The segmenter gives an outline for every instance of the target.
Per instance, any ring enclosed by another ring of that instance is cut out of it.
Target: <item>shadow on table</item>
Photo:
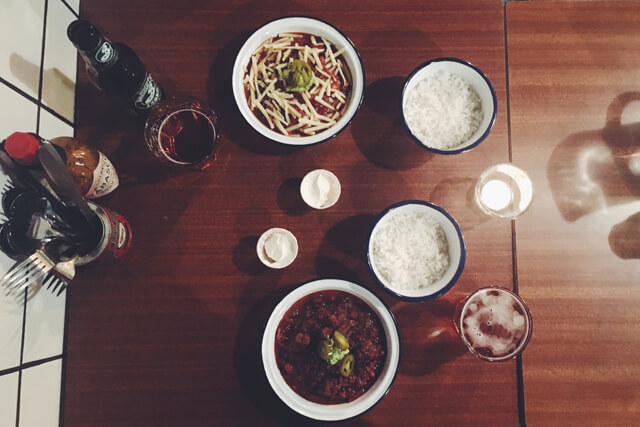
[[[626,92],[617,96],[608,107],[605,127],[600,130],[586,131],[570,135],[553,150],[547,168],[547,175],[555,202],[561,214],[566,221],[573,222],[586,215],[614,206],[636,201],[640,195],[640,120],[630,124],[621,124],[621,117],[624,110],[630,103],[640,101],[640,92]],[[621,258],[637,258],[640,251],[640,236],[632,227],[638,223],[637,215],[632,215],[612,230],[609,236],[610,247],[615,254]],[[630,229],[631,233],[619,232]]]
[[[372,291],[371,278],[367,268],[365,249],[370,228],[375,217],[371,215],[362,214],[351,216],[339,221],[329,229],[320,243],[316,252],[315,266],[318,277],[329,277],[347,280],[361,285]]]
[[[262,233],[267,230],[263,226],[263,224],[274,223],[271,213],[266,209],[256,206],[252,206],[244,209],[236,216],[233,227],[233,232],[237,242],[233,248],[232,253],[232,262],[238,271],[249,276],[257,276],[270,270],[272,270],[261,263],[257,255],[256,248],[258,240]],[[260,218],[264,221],[256,221],[255,218]],[[281,270],[275,270],[273,273],[279,272]]]
[[[470,230],[477,226],[490,220],[492,218],[481,210],[475,201],[474,193],[477,180],[470,178],[445,178],[436,184],[433,190],[429,193],[428,200],[441,206],[446,206],[451,198],[457,195],[464,195],[466,209],[465,216],[465,222],[464,226],[465,230]]]
[[[400,108],[400,98],[404,81],[404,77],[390,77],[378,80],[372,83],[367,87],[364,101],[359,113],[352,123],[352,134],[358,148],[369,161],[383,168],[393,170],[405,170],[415,168],[424,164],[432,158],[433,154],[417,146],[411,139],[403,124]]]
[[[409,303],[395,308],[394,313],[399,327],[402,340],[402,361],[399,372],[404,375],[415,376],[421,376],[426,375],[436,370],[441,366],[467,353],[467,349],[461,341],[452,321],[456,307],[457,301],[440,298],[436,300],[421,304]]]
[[[623,259],[640,259],[640,212],[639,212],[632,215],[625,220],[613,226],[609,235],[609,245],[614,254]]]
[[[302,181],[302,177],[290,177],[292,178],[285,179],[278,189],[277,194],[277,203],[281,210],[287,214],[293,216],[299,216],[312,209],[304,203],[300,193],[300,186]]]
[[[241,238],[237,245],[234,247],[232,257],[235,267],[241,272],[250,276],[256,276],[267,270],[268,267],[261,263],[256,253],[257,242],[260,236],[256,235],[251,235]]]
[[[264,372],[261,353],[262,337],[265,326],[272,311],[280,300],[299,285],[284,287],[273,291],[258,301],[249,311],[242,321],[235,340],[234,359],[237,380],[243,393],[250,403],[263,415],[276,422],[284,425],[299,426],[307,426],[324,425],[325,423],[309,419],[293,411],[280,400],[272,389]],[[364,420],[357,420],[356,425],[366,426],[371,425]]]
[[[373,215],[361,214],[345,218],[332,226],[327,232],[325,236],[325,241],[338,251],[353,258],[364,259],[366,256],[366,246],[371,228],[376,217]]]

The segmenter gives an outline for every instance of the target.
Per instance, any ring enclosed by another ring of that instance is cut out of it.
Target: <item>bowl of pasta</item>
[[[269,21],[254,31],[241,48],[235,61],[232,76],[232,84],[235,101],[243,117],[253,129],[268,139],[282,144],[303,146],[317,144],[333,138],[347,127],[358,112],[364,95],[365,77],[362,61],[354,45],[339,29],[328,23],[312,17],[300,16],[290,16]]]

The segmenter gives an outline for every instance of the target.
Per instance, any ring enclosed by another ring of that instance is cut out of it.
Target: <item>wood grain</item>
[[[629,171],[630,154],[638,153],[640,138],[640,89],[638,78],[640,67],[640,27],[635,19],[640,12],[640,3],[621,2],[549,3],[510,3],[506,6],[513,160],[531,174],[536,187],[535,201],[530,211],[516,222],[518,274],[520,293],[528,302],[534,317],[534,335],[523,357],[527,422],[531,426],[576,425],[637,425],[640,411],[640,367],[636,355],[640,346],[640,290],[638,279],[640,257],[639,212],[640,179]]]
[[[454,301],[484,284],[513,285],[510,223],[485,218],[474,210],[469,193],[478,175],[487,165],[508,160],[503,12],[501,1],[429,2],[394,1],[391,9],[388,2],[192,1],[111,1],[82,3],[82,16],[92,21],[112,39],[125,42],[135,49],[169,94],[188,94],[208,100],[220,115],[221,141],[214,164],[204,172],[185,171],[158,164],[144,148],[142,124],[125,116],[89,84],[81,72],[77,102],[77,135],[108,152],[122,176],[121,188],[105,203],[130,219],[134,235],[132,251],[117,265],[96,266],[81,272],[70,296],[66,372],[65,421],[67,425],[312,425],[283,406],[268,387],[262,371],[259,350],[263,326],[274,305],[297,284],[319,277],[339,277],[360,283],[385,299],[399,322],[403,351],[400,373],[388,396],[371,411],[344,425],[517,425],[516,363],[486,364],[466,353],[451,328]],[[337,25],[354,43],[363,59],[368,84],[362,109],[347,130],[326,144],[296,150],[270,143],[252,131],[239,114],[230,93],[230,71],[237,52],[251,30],[272,18],[294,14],[312,15]],[[372,219],[390,203],[413,198],[429,200],[447,209],[462,226],[469,256],[460,282],[440,301],[421,304],[402,303],[380,292],[367,270],[363,248]],[[456,56],[474,63],[489,76],[498,95],[499,114],[491,136],[472,152],[454,156],[432,156],[412,142],[400,125],[399,98],[403,80],[419,63],[438,56]],[[274,225],[287,228],[297,236],[301,249],[295,262],[283,271],[265,270],[254,255],[258,235]],[[303,206],[296,189],[305,172],[321,167],[333,171],[342,182],[342,195],[337,205],[326,211],[312,211]]]

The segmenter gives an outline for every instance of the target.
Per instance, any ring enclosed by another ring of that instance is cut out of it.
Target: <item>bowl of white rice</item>
[[[367,244],[367,259],[371,273],[384,290],[400,299],[417,302],[431,300],[443,295],[455,284],[462,272],[466,258],[466,251],[464,239],[460,227],[452,216],[442,208],[429,202],[418,200],[408,200],[391,205],[378,216],[370,232]]]
[[[402,117],[410,135],[422,148],[441,154],[458,154],[469,150],[480,144],[491,132],[496,118],[497,108],[497,101],[494,89],[489,80],[480,69],[465,61],[457,58],[436,58],[419,65],[406,79],[401,98]]]

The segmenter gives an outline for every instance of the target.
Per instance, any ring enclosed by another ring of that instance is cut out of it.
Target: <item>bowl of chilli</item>
[[[440,154],[458,154],[469,150],[479,145],[490,133],[495,122],[497,111],[497,100],[494,88],[489,80],[481,70],[469,62],[456,58],[436,58],[420,64],[407,78],[401,96],[401,112],[406,129],[414,141],[422,148]]]
[[[328,23],[312,17],[291,16],[276,19],[261,26],[248,38],[238,53],[232,72],[232,87],[235,100],[242,115],[252,128],[265,137],[282,144],[301,146],[321,143],[335,136],[347,127],[358,111],[363,99],[365,83],[363,63],[354,45],[340,30]]]
[[[336,421],[355,417],[370,409],[385,397],[397,376],[400,357],[400,340],[395,319],[386,305],[377,297],[362,286],[344,280],[332,279],[318,279],[304,284],[289,293],[274,309],[265,328],[262,344],[262,358],[267,379],[277,396],[293,410],[311,419],[327,421]]]
[[[382,288],[389,293],[403,300],[417,302],[432,300],[445,294],[457,281],[462,273],[466,259],[466,250],[465,243],[460,227],[452,216],[442,208],[429,202],[418,200],[407,200],[389,206],[375,220],[370,232],[366,248],[368,265],[373,276]]]

